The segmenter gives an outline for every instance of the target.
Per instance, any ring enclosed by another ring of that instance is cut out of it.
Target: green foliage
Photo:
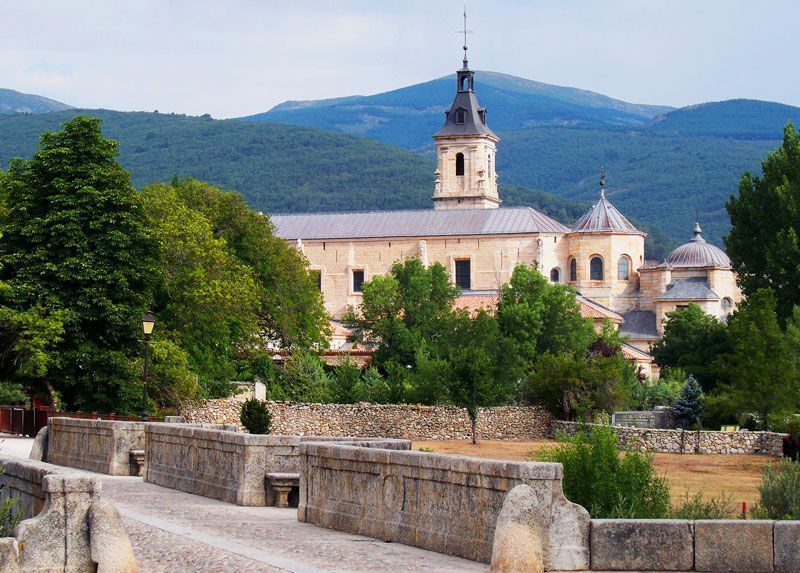
[[[632,386],[628,391],[628,400],[626,408],[636,410],[650,410],[658,406],[672,406],[679,396],[686,382],[686,375],[681,369],[671,368],[663,371],[659,379],[640,381],[637,377],[631,380]]]
[[[656,362],[663,368],[679,368],[685,372],[693,375],[698,381],[705,392],[710,392],[720,381],[720,367],[718,362],[721,356],[730,351],[726,325],[712,316],[707,314],[695,303],[691,303],[686,307],[677,309],[667,314],[663,338],[654,345],[652,353]]]
[[[270,399],[275,400],[284,400],[298,402],[331,402],[331,382],[329,374],[325,371],[323,363],[315,353],[302,351],[295,351],[288,359],[283,368],[279,370],[275,382],[269,386],[267,392]]]
[[[694,377],[690,375],[682,389],[679,397],[675,402],[673,409],[676,424],[678,428],[685,429],[698,429],[701,424],[701,418],[703,411],[703,399],[704,397],[702,389]]]
[[[269,434],[272,430],[272,417],[269,411],[266,403],[253,398],[247,400],[243,403],[240,415],[240,420],[243,426],[252,434]]]
[[[724,239],[741,287],[746,296],[753,296],[759,289],[768,288],[774,291],[777,302],[777,312],[782,322],[792,314],[794,305],[800,305],[800,185],[800,134],[789,122],[785,127],[783,141],[779,148],[769,153],[762,163],[762,177],[754,177],[747,171],[741,178],[738,197],[732,194],[726,205],[731,221],[730,234]]]
[[[674,503],[666,517],[673,519],[693,520],[712,519],[733,519],[738,518],[737,507],[731,496],[723,494],[719,497],[715,497],[705,498],[702,493],[698,493],[692,496],[686,491],[682,500],[678,503]]]
[[[599,425],[588,434],[581,431],[556,448],[540,450],[537,454],[538,460],[562,463],[564,467],[563,490],[569,500],[585,507],[593,518],[662,518],[668,514],[670,503],[670,493],[666,478],[656,475],[651,456],[629,451],[620,456],[617,450],[617,436],[611,428]]]
[[[775,464],[767,464],[762,471],[762,482],[759,487],[760,501],[759,508],[766,518],[781,520],[800,520],[800,463],[784,459]]]
[[[0,498],[5,497],[5,498],[0,504],[0,538],[5,537],[12,537],[14,529],[21,520],[23,513],[21,507],[18,507],[18,498],[11,496],[5,496],[3,490],[8,486],[0,484]],[[0,475],[4,474],[4,467],[0,465]]]
[[[729,319],[729,330],[731,354],[727,356],[724,367],[729,381],[724,390],[736,412],[752,412],[758,414],[763,428],[768,430],[770,418],[777,413],[795,413],[800,406],[800,355],[793,352],[791,338],[780,327],[776,310],[777,302],[772,290],[760,289],[751,295]]]
[[[198,384],[197,377],[191,368],[188,355],[179,345],[170,340],[159,337],[151,341],[149,350],[150,358],[148,380],[148,397],[157,405],[164,408],[179,408],[188,402],[203,395],[203,388]]]
[[[7,199],[8,215],[0,245],[0,260],[3,264],[2,277],[12,288],[8,306],[16,311],[31,312],[47,309],[42,318],[51,318],[50,331],[59,331],[58,322],[63,321],[63,335],[50,351],[45,380],[62,392],[69,406],[103,411],[120,405],[121,411],[132,406],[124,402],[137,378],[131,367],[131,358],[141,352],[138,337],[139,323],[156,269],[156,244],[148,233],[140,195],[131,187],[129,174],[115,161],[117,144],[102,137],[99,120],[79,116],[64,124],[61,131],[42,135],[39,149],[29,161],[14,159],[2,183]]]

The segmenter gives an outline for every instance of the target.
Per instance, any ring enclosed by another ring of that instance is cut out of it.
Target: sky
[[[378,93],[452,74],[460,65],[463,0],[283,0],[93,0],[0,0],[0,87],[46,96],[78,107],[171,112],[227,118],[260,113],[285,100],[308,100]],[[800,19],[800,0],[595,0],[485,0],[467,3],[470,64],[473,69],[501,72],[539,81],[590,90],[630,102],[677,106],[736,98],[763,99],[800,106],[800,43],[797,32]]]

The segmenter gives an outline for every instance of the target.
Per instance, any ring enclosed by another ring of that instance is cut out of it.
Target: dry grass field
[[[759,499],[757,487],[760,482],[760,471],[763,466],[775,458],[759,455],[730,455],[654,454],[654,463],[659,473],[664,474],[669,480],[674,500],[682,499],[687,491],[691,495],[702,493],[705,497],[724,494],[730,497],[734,503],[740,505],[742,501],[747,501],[749,507]],[[510,441],[482,441],[475,446],[468,441],[454,440],[445,441],[413,441],[413,449],[432,448],[436,453],[462,455],[503,460],[523,461],[536,450],[543,447],[552,447],[557,443],[552,440],[541,440],[520,442]]]

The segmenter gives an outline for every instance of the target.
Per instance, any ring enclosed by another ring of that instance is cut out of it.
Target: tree
[[[531,366],[538,356],[546,352],[557,353],[565,352],[570,353],[584,351],[596,335],[591,321],[583,317],[576,299],[575,291],[567,285],[550,284],[536,268],[520,264],[515,267],[509,283],[502,287],[500,300],[498,306],[498,316],[503,332],[517,342],[520,351]]]
[[[141,352],[140,319],[147,306],[156,265],[157,246],[148,232],[140,196],[131,185],[129,173],[116,161],[117,143],[102,138],[100,120],[78,116],[63,124],[62,131],[42,134],[39,149],[30,160],[14,159],[0,184],[7,197],[8,213],[0,246],[2,277],[14,289],[9,307],[22,312],[41,307],[46,314],[64,310],[64,334],[52,350],[47,373],[37,378],[38,387],[49,385],[62,392],[69,406],[102,410],[135,410],[139,373],[132,368],[132,358]]]
[[[313,346],[326,346],[329,341],[330,319],[324,308],[322,293],[317,287],[316,281],[307,270],[307,262],[300,251],[289,246],[284,239],[277,237],[268,216],[252,211],[239,193],[222,189],[190,178],[172,181],[172,186],[188,208],[202,213],[210,222],[215,238],[224,240],[227,247],[239,260],[250,268],[258,286],[257,320],[263,336],[285,348],[309,348]]]
[[[683,429],[691,429],[699,426],[703,410],[703,392],[701,387],[695,378],[690,375],[687,379],[686,383],[682,389],[679,398],[674,402],[673,411],[677,427]]]
[[[731,404],[738,414],[753,412],[759,415],[762,427],[768,429],[772,415],[784,412],[795,413],[800,405],[800,357],[793,351],[791,338],[780,328],[777,312],[777,299],[770,289],[759,289],[733,314],[729,321],[731,352],[726,358],[726,371],[729,382],[721,390],[728,395]]]
[[[710,392],[721,380],[721,368],[719,359],[729,351],[727,327],[713,316],[706,314],[696,303],[691,303],[686,307],[677,309],[667,314],[663,337],[653,346],[652,353],[656,362],[663,368],[678,368],[695,376],[705,392]]]
[[[732,194],[726,205],[731,223],[731,230],[724,240],[740,285],[745,295],[750,296],[761,288],[771,288],[775,294],[778,316],[783,323],[791,314],[793,306],[800,304],[800,180],[800,135],[789,121],[785,128],[782,145],[762,160],[762,177],[754,177],[746,171],[741,178],[738,197]]]
[[[505,403],[515,394],[523,372],[522,362],[513,339],[504,336],[497,319],[481,309],[473,319],[466,311],[459,312],[456,317],[456,326],[453,331],[449,353],[449,361],[451,368],[449,395],[454,404],[466,408],[471,422],[472,443],[477,444],[478,408],[499,405]]]

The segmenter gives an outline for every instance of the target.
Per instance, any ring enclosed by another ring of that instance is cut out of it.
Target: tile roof
[[[662,294],[654,299],[658,301],[665,300],[704,300],[715,301],[721,299],[710,287],[704,278],[698,277],[692,278],[677,280],[667,286],[667,290]]]
[[[591,208],[588,212],[581,217],[571,228],[571,232],[609,232],[633,234],[645,234],[640,231],[623,216],[605,197],[605,192],[601,188],[601,197]]]
[[[601,320],[607,318],[617,324],[622,323],[624,319],[621,315],[606,307],[596,302],[589,299],[582,295],[578,295],[577,299],[581,307],[582,316],[586,318],[597,319]]]
[[[285,239],[350,239],[373,238],[455,236],[514,234],[537,233],[565,233],[569,231],[567,227],[534,209],[527,207],[511,207],[494,209],[438,210],[430,209],[412,210],[286,214],[271,215],[271,219],[276,228],[277,235]]]
[[[635,311],[631,311],[623,315],[624,321],[620,327],[620,334],[634,339],[651,338],[656,339],[660,338],[656,325],[656,314],[652,311],[644,311],[639,310]]]
[[[652,355],[637,348],[633,346],[628,343],[622,343],[622,351],[623,357],[629,360],[637,360],[644,361],[652,363],[653,359]]]

